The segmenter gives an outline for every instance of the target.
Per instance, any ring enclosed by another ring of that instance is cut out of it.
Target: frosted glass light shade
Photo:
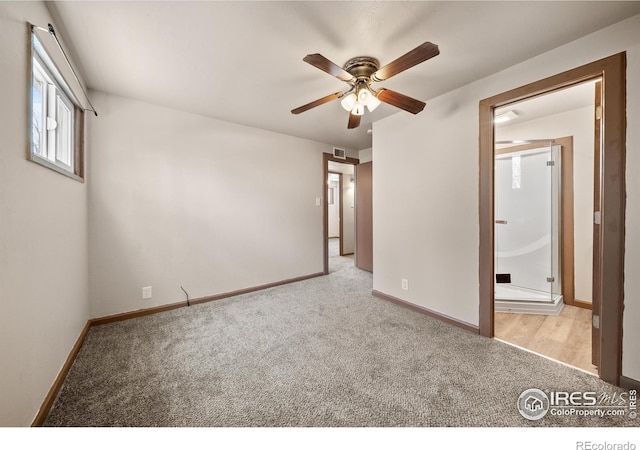
[[[370,91],[366,88],[361,88],[358,92],[358,97],[357,99],[358,103],[362,104],[363,105],[367,105],[369,100],[372,96]]]
[[[355,93],[350,93],[343,98],[341,102],[342,107],[347,111],[352,111],[357,101],[357,98]]]
[[[367,104],[367,108],[368,108],[370,112],[373,112],[380,104],[381,103],[375,96],[371,95]]]

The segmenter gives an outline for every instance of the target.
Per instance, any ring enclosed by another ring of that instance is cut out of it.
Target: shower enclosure
[[[523,149],[519,147],[496,150],[495,165],[495,283],[495,311],[542,314],[558,314],[563,306],[560,273],[561,252],[560,175],[560,147],[546,142]]]

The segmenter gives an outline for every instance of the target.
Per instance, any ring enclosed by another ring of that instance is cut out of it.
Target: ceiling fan
[[[341,104],[344,109],[350,112],[347,129],[358,128],[366,106],[371,112],[383,102],[392,105],[409,112],[416,114],[423,110],[426,104],[420,101],[391,90],[383,88],[376,90],[371,87],[372,83],[386,80],[410,68],[436,56],[440,53],[438,46],[430,42],[426,42],[379,69],[379,62],[376,58],[365,56],[353,58],[346,62],[343,69],[320,54],[309,54],[302,60],[350,85],[345,92],[337,92],[321,98],[292,110],[292,114],[298,114],[331,101],[342,98]]]

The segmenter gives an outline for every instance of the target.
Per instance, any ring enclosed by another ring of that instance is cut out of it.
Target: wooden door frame
[[[344,250],[344,237],[345,233],[344,216],[345,207],[343,201],[344,203],[344,194],[346,181],[346,175],[350,175],[351,178],[350,183],[355,184],[355,165],[354,168],[354,173],[350,174],[340,173],[340,202],[341,206],[340,211],[340,231],[341,235],[340,242],[340,256],[346,256],[353,255],[356,251],[348,253]],[[355,192],[352,192],[353,198],[354,207],[352,207],[354,210],[352,213],[353,217],[353,224],[354,228],[353,233],[354,240],[353,245],[355,251],[355,248]]]
[[[339,239],[341,240],[342,229],[341,228],[342,214],[341,207],[342,203],[341,194],[341,179],[339,179],[338,182],[338,190],[334,195],[334,202],[336,202],[335,196],[338,195],[337,202],[339,206],[338,212],[339,216],[339,228],[340,228],[338,232],[339,234]],[[337,175],[340,177],[341,173],[328,170],[328,176],[332,175]],[[332,236],[328,236],[328,238],[334,237]],[[328,182],[326,186],[329,186]],[[342,246],[341,242],[339,246]]]
[[[359,164],[359,159],[347,157],[346,159],[337,158],[328,153],[323,153],[323,165],[322,192],[321,200],[323,205],[323,271],[324,275],[329,275],[328,240],[328,203],[326,195],[327,195],[327,185],[329,170],[329,161],[333,161],[338,163],[355,165]]]
[[[358,269],[367,271],[373,273],[373,168],[373,161],[368,161],[355,167],[355,176],[357,184],[355,195],[355,218],[356,222],[355,239],[355,265]]]
[[[339,230],[339,255],[342,256],[344,255],[344,228],[343,221],[344,217],[343,210],[343,198],[344,174],[340,172],[328,171],[328,175],[335,174],[333,175],[338,175],[338,191],[337,195],[339,208],[338,210]]]
[[[593,203],[593,211],[600,211],[601,193],[601,185],[600,181],[602,137],[602,119],[601,115],[602,107],[602,80],[597,82],[594,97],[596,112],[594,116],[594,171],[593,178],[594,182]],[[593,255],[594,273],[599,272],[601,261],[598,256],[602,250],[601,243],[601,226],[594,221],[593,230]],[[601,296],[600,279],[594,278],[592,282],[592,315],[601,315]],[[600,357],[600,350],[596,345],[592,345],[592,364],[597,367],[601,366]],[[591,333],[592,342],[601,342],[600,330],[592,326]],[[600,107],[600,115],[598,110]]]
[[[494,129],[493,122],[495,109],[505,105],[562,89],[587,81],[603,78],[603,95],[605,107],[602,114],[603,126],[600,185],[601,189],[601,250],[598,256],[599,270],[593,277],[600,281],[600,292],[602,300],[600,319],[600,378],[611,384],[620,385],[622,358],[622,318],[624,298],[624,257],[626,118],[626,52],[617,54],[479,101],[479,329],[481,336],[494,337],[494,202]]]
[[[550,145],[561,145],[560,211],[561,217],[560,239],[562,248],[561,261],[561,287],[564,304],[575,306],[575,275],[574,238],[574,193],[573,184],[574,180],[573,161],[573,135],[550,140],[548,143],[538,143],[519,145],[495,150],[496,155],[511,153],[543,147]]]

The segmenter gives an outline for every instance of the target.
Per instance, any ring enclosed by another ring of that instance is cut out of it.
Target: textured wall
[[[92,318],[181,301],[185,298],[180,285],[194,298],[218,294],[315,273],[322,272],[322,207],[316,205],[316,197],[322,197],[322,151],[332,152],[331,146],[190,114],[94,91],[92,98],[101,115],[89,123],[91,155],[89,162],[90,295]],[[153,286],[153,299],[142,301],[141,290],[145,286]]]
[[[38,2],[0,3],[0,155],[0,426],[26,426],[30,425],[89,316],[88,295],[87,186],[26,159],[29,132],[27,127],[28,107],[27,21],[37,25],[53,23],[44,4]]]

